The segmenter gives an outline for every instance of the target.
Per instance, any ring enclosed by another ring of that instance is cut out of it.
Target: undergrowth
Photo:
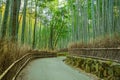
[[[86,43],[78,42],[69,44],[68,48],[70,49],[73,48],[120,48],[120,36],[118,35],[116,35],[112,37],[105,36],[107,37],[101,38],[96,39],[91,42]]]
[[[0,41],[0,74],[2,74],[14,61],[18,59],[24,55],[29,51],[30,51],[30,47],[26,46],[27,45],[22,45],[22,46],[17,43],[13,43],[8,41]]]

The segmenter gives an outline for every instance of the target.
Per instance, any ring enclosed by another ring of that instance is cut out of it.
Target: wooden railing
[[[120,48],[72,48],[68,50],[70,54],[71,55],[76,56],[80,56],[89,57],[96,58],[99,59],[97,58],[102,59],[111,60],[115,61],[120,62]]]
[[[103,50],[120,50],[120,48],[72,48],[69,50],[78,50],[76,51],[83,50],[92,50],[96,51]]]
[[[0,75],[0,80],[15,80],[17,76],[20,72],[26,65],[30,60],[38,58],[44,58],[51,57],[55,57],[58,55],[55,53],[48,52],[44,52],[44,51],[39,53],[38,51],[33,53],[28,53],[19,59],[15,61]]]

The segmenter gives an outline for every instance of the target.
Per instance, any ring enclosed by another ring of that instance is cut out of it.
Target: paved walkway
[[[63,57],[59,57],[57,58],[46,58],[34,60],[27,65],[21,72],[17,78],[17,80],[92,80],[91,78],[86,75],[82,73],[81,73],[75,69],[74,69],[71,67],[67,65],[61,60],[65,59]]]

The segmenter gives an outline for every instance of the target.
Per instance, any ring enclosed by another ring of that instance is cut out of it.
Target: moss
[[[113,74],[113,70],[110,66],[110,68],[108,68],[108,76],[113,77],[114,75]]]
[[[89,73],[91,72],[90,67],[88,64],[86,64],[85,71]]]
[[[118,63],[117,63],[110,61],[104,61],[90,58],[76,57],[66,57],[69,58],[65,60],[68,60],[66,61],[71,63],[69,64],[77,67],[89,73],[93,73],[94,74],[100,78],[104,79],[105,80],[120,80],[120,76],[119,78],[120,74],[120,64]]]
[[[107,71],[108,70],[104,70],[103,72],[103,76],[106,77],[108,76]]]
[[[116,64],[118,65],[114,65],[112,66],[113,70],[113,73],[115,77],[120,77],[120,65]]]
[[[74,66],[79,67],[79,65],[80,59],[78,58],[77,57],[76,64],[76,65]]]
[[[91,67],[91,73],[95,74],[95,65],[96,64],[92,63],[90,69]]]
[[[96,63],[95,67],[95,71],[98,72],[99,70],[99,63]]]
[[[83,62],[84,64],[84,59],[82,58],[80,59],[79,60],[79,68],[82,68]]]

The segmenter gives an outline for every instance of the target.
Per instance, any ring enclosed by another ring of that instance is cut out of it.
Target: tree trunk
[[[6,3],[6,7],[5,8],[3,20],[1,30],[2,34],[1,32],[2,36],[1,34],[1,39],[5,39],[7,26],[8,19],[9,13],[10,0],[7,0]]]
[[[36,38],[35,33],[36,29],[37,17],[37,1],[35,1],[35,21],[34,25],[33,38],[33,42],[32,47],[34,50],[35,46],[35,36]]]
[[[11,25],[12,31],[12,35],[11,33],[12,37],[12,41],[14,41],[12,42],[17,41],[18,35],[18,31],[19,27],[18,24],[19,26],[18,22],[19,16],[20,5],[21,1],[19,0],[14,0],[13,3],[13,14],[11,20],[12,18],[12,27]]]
[[[25,36],[25,32],[26,20],[26,13],[27,1],[29,0],[24,0],[24,9],[23,7],[24,11],[23,9],[23,14],[22,27],[22,32],[21,41],[23,45],[24,43],[25,39],[24,41]]]

